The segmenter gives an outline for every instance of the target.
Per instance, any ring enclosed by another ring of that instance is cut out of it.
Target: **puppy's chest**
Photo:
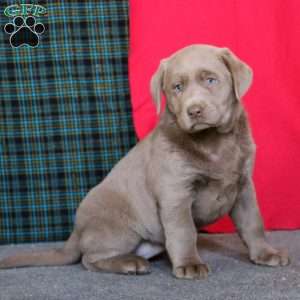
[[[197,225],[206,225],[215,221],[219,218],[228,213],[232,208],[236,200],[238,193],[238,177],[230,181],[224,181],[210,180],[206,183],[200,184],[197,183],[198,186],[194,188],[194,190],[191,196],[193,197],[192,212],[194,220]]]
[[[195,222],[199,225],[204,225],[213,222],[230,211],[234,204],[238,193],[238,184],[241,174],[243,166],[243,156],[240,148],[233,145],[231,147],[227,145],[227,147],[218,149],[207,154],[207,160],[200,160],[194,165],[196,166],[194,176],[191,180],[191,192],[194,199],[193,206],[193,214]]]
[[[219,181],[221,185],[226,185],[236,181],[238,178],[242,170],[244,161],[244,156],[241,149],[238,144],[238,140],[230,139],[225,143],[219,143],[219,145],[215,147],[199,147],[199,154],[195,153],[193,160],[193,165],[195,181],[205,178],[210,180]]]

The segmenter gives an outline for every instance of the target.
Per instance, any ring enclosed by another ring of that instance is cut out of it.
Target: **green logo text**
[[[29,4],[14,4],[16,5],[11,5],[5,8],[4,13],[7,17],[23,16],[27,16],[30,15],[38,17],[46,14],[47,10],[43,6],[39,5]]]

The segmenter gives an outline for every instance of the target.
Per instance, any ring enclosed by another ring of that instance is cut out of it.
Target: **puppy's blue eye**
[[[174,89],[176,93],[177,91],[177,93],[182,91],[183,89],[183,85],[181,84],[178,84],[174,85]]]
[[[210,77],[206,79],[206,83],[209,85],[213,85],[217,83],[218,81],[216,78]]]

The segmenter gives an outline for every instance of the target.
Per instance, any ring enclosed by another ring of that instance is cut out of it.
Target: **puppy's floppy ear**
[[[251,69],[247,64],[242,61],[228,49],[224,48],[220,51],[222,51],[221,55],[224,62],[227,67],[231,73],[233,81],[234,92],[237,99],[238,100],[240,100],[247,91],[249,88],[252,82],[253,74]]]
[[[150,86],[150,88],[151,94],[156,106],[156,110],[158,115],[160,114],[161,106],[161,94],[163,91],[163,84],[166,66],[166,59],[162,59],[158,68],[154,74],[151,79]]]

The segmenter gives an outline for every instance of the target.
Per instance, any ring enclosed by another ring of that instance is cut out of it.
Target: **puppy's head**
[[[215,127],[222,131],[226,131],[228,124],[232,122],[234,111],[236,104],[247,91],[252,81],[252,71],[247,65],[236,57],[231,51],[226,48],[221,48],[205,45],[192,45],[178,51],[168,58],[162,60],[158,69],[151,79],[151,90],[152,96],[156,103],[158,113],[160,112],[161,92],[165,95],[168,108],[175,116],[177,123],[182,130],[192,133],[211,127]]]

